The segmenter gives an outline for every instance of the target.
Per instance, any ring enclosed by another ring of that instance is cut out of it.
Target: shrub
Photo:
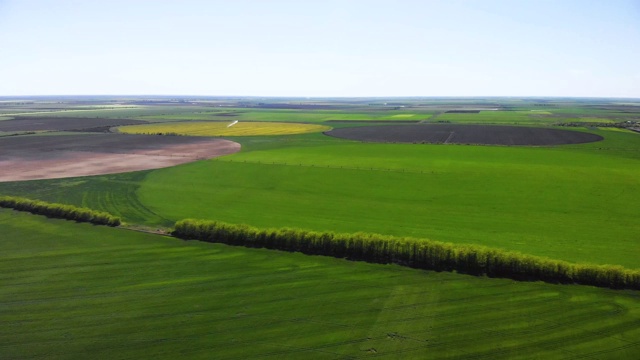
[[[401,238],[360,232],[351,234],[326,232],[313,232],[295,229],[259,229],[244,225],[236,225],[213,221],[186,219],[176,222],[173,235],[180,238],[223,243],[251,247],[260,247],[318,255],[325,255],[377,263],[391,263],[418,268],[440,271],[455,271],[468,274],[510,278],[521,280],[538,280],[557,283],[573,283],[614,288],[640,289],[640,271],[627,269],[620,266],[584,264],[578,264],[475,245],[454,244],[414,238]]]
[[[81,222],[87,222],[99,225],[118,226],[121,224],[121,219],[105,212],[96,211],[88,208],[77,207],[70,205],[54,203],[50,203],[18,197],[0,196],[0,207],[9,208],[21,211],[24,211],[53,218],[59,218]]]

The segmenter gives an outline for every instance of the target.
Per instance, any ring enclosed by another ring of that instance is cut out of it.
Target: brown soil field
[[[110,127],[125,125],[135,125],[148,123],[147,121],[126,119],[81,118],[58,118],[52,117],[48,118],[44,117],[22,117],[16,119],[0,121],[0,131],[9,132],[36,131],[92,131],[97,128],[107,129]]]
[[[437,124],[422,124],[418,125],[395,125],[373,126],[342,128],[335,129],[325,132],[326,135],[347,139],[369,142],[427,143],[448,144],[514,145],[544,146],[549,145],[575,144],[599,141],[603,139],[601,136],[589,133],[548,128],[539,128],[512,126],[466,125]]]
[[[112,134],[88,134],[78,135],[21,136],[0,138],[0,182],[72,177],[126,172],[167,167],[189,162],[235,153],[240,150],[240,144],[228,140],[199,137],[175,136],[159,136]]]

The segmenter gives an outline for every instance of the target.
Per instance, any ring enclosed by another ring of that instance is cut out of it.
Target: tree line
[[[455,271],[461,273],[534,281],[539,280],[554,283],[572,283],[619,289],[640,289],[640,270],[633,270],[615,265],[602,265],[573,263],[499,249],[494,249],[476,245],[453,244],[429,240],[367,233],[348,233],[316,232],[290,228],[272,229],[259,229],[245,225],[231,224],[215,221],[186,219],[176,222],[173,235],[183,239],[190,239],[250,247],[274,249],[317,255],[323,255],[377,263],[392,263],[415,268],[439,271]]]
[[[0,207],[6,208],[10,208],[21,211],[26,211],[34,214],[43,215],[53,218],[58,218],[92,223],[98,225],[119,226],[121,222],[120,218],[105,212],[97,211],[91,209],[69,205],[56,203],[48,203],[43,201],[33,200],[25,198],[8,196],[0,196]]]

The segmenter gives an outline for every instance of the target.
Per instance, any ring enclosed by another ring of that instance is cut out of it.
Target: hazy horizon
[[[575,100],[635,100],[640,101],[640,97],[622,97],[600,96],[502,96],[498,95],[492,96],[440,96],[436,95],[430,96],[294,96],[230,95],[213,95],[191,94],[50,94],[46,95],[36,94],[23,94],[21,95],[0,95],[0,99],[8,99],[45,98],[59,99],[66,98],[104,98],[113,100],[130,98],[134,99],[145,98],[172,99],[204,98],[219,99],[268,99],[333,100],[364,99],[432,99],[436,100],[441,99],[471,100],[480,99],[522,99],[526,100],[543,99],[558,100],[562,99]]]
[[[96,2],[29,0],[0,0],[0,35],[3,39],[0,55],[0,97],[41,96],[180,96],[330,98],[456,97],[461,98],[496,97],[531,98],[640,98],[640,1],[618,0],[608,2],[550,1],[350,1],[297,2],[289,1],[124,1]]]

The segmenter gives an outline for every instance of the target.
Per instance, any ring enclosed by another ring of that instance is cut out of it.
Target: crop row
[[[50,203],[18,197],[4,196],[0,196],[0,207],[7,208],[11,208],[16,210],[25,211],[35,214],[44,215],[48,217],[65,219],[70,220],[74,220],[80,222],[87,222],[99,225],[118,226],[121,222],[120,218],[114,216],[108,213],[70,205],[55,203]]]
[[[251,247],[260,247],[318,255],[325,255],[377,263],[393,263],[416,268],[440,271],[456,271],[462,273],[535,281],[539,280],[556,283],[573,283],[614,288],[640,289],[640,271],[627,269],[620,266],[610,265],[579,264],[474,245],[461,245],[414,238],[396,237],[366,233],[347,233],[315,232],[296,229],[259,229],[244,225],[229,224],[215,221],[187,219],[176,222],[173,234],[175,237]]]

